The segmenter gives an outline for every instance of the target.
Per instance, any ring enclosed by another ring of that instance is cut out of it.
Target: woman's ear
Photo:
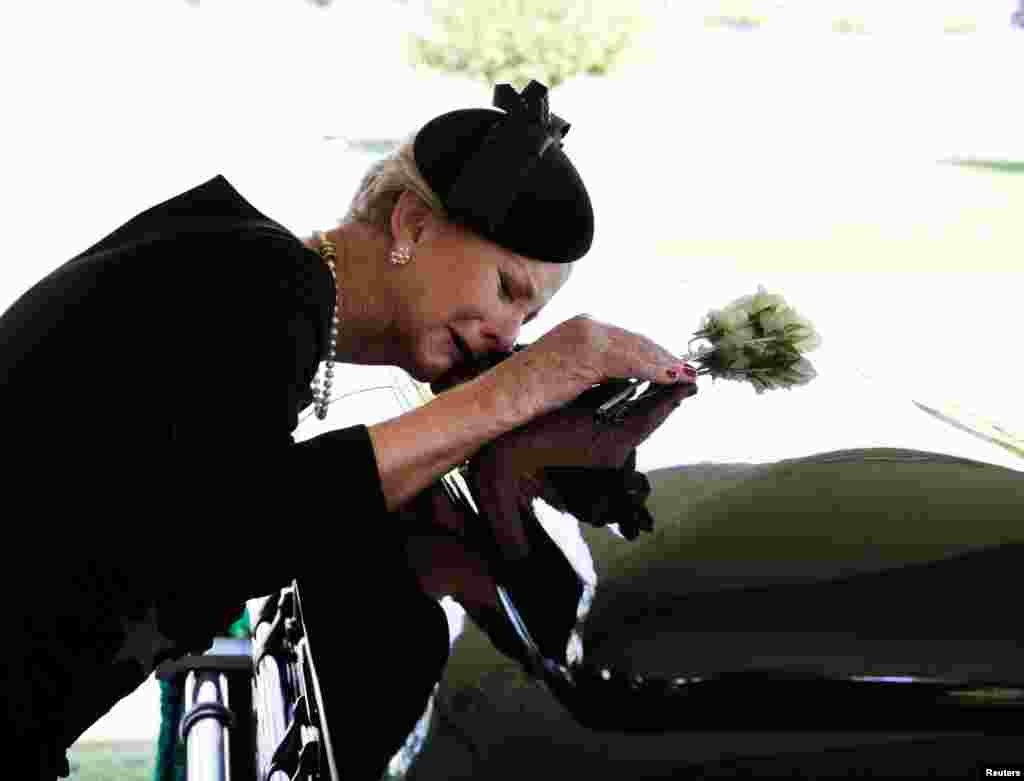
[[[392,212],[390,225],[392,238],[396,241],[402,240],[415,242],[419,237],[427,220],[431,215],[430,207],[426,204],[412,190],[405,190],[398,199]]]

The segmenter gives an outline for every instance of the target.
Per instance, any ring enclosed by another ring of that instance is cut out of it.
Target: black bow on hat
[[[551,143],[557,143],[561,148],[563,139],[571,127],[569,123],[550,112],[547,88],[538,82],[532,80],[522,93],[517,93],[510,84],[496,85],[492,105],[505,110],[514,121],[522,123],[528,127],[527,132],[540,137],[540,147],[537,151],[538,158],[543,155]]]
[[[497,230],[538,162],[553,143],[562,146],[562,139],[570,127],[564,120],[550,113],[547,87],[532,80],[520,95],[510,84],[496,85],[492,105],[507,111],[506,118],[496,123],[477,152],[465,166],[448,195],[448,208],[450,212],[482,221],[489,232]]]
[[[561,149],[570,124],[550,111],[547,86],[532,80],[520,94],[509,83],[495,86],[492,104],[501,111],[486,109],[468,109],[451,112],[429,122],[417,136],[414,153],[419,170],[443,202],[449,217],[503,246],[528,257],[556,263],[575,261],[589,251],[593,236],[593,213],[589,198],[577,171]]]

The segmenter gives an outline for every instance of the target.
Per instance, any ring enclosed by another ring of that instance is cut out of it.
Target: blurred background
[[[330,2],[326,0],[62,0],[0,9],[0,44],[6,119],[0,128],[5,254],[0,271],[0,307],[6,308],[32,284],[136,214],[221,173],[253,204],[303,237],[340,219],[365,167],[434,115],[467,106],[489,106],[494,82],[549,84],[553,111],[571,123],[565,149],[584,176],[597,212],[595,247],[544,315],[521,334],[527,342],[580,311],[643,333],[682,353],[705,313],[763,285],[781,294],[817,325],[825,344],[810,356],[820,376],[806,387],[757,396],[748,385],[710,381],[638,452],[641,470],[698,462],[762,462],[845,448],[902,447],[955,454],[1024,471],[1024,417],[1020,401],[1019,314],[1024,288],[1024,108],[1018,98],[1024,63],[1024,9],[1014,0],[515,0]],[[97,756],[117,742],[110,778],[145,777],[159,725],[159,696],[152,679],[85,734],[72,757]],[[303,418],[296,440],[356,422],[372,423],[402,411],[403,380],[392,369],[345,368],[327,421]]]

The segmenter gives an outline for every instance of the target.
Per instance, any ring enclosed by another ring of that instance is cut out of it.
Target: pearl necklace
[[[337,257],[335,244],[326,238],[319,232],[314,232],[314,239],[319,242],[318,251],[321,257],[326,263],[334,280],[336,293],[332,323],[330,331],[330,346],[327,361],[326,375],[322,394],[320,390],[320,381],[318,376],[314,377],[311,385],[315,407],[315,413],[318,419],[322,420],[326,419],[328,401],[333,378],[339,320],[338,311],[338,299],[340,295],[337,286],[337,277],[335,265]]]

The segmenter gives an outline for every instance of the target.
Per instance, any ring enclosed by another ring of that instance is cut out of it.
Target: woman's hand
[[[530,548],[522,517],[538,496],[556,508],[586,507],[591,516],[578,519],[597,524],[632,522],[633,517],[615,517],[616,512],[623,513],[634,509],[629,502],[617,502],[616,493],[628,490],[622,479],[615,483],[612,478],[638,476],[632,469],[636,448],[651,435],[686,398],[696,392],[696,385],[681,384],[674,389],[637,401],[620,423],[611,425],[595,420],[594,409],[607,397],[617,391],[615,387],[594,389],[579,400],[588,402],[571,404],[537,418],[528,424],[503,435],[481,449],[470,461],[470,483],[480,510],[490,524],[493,537],[507,559],[515,559],[525,555]],[[587,501],[581,504],[565,494],[570,483],[561,484],[555,479],[559,470],[594,469],[593,474],[584,489]],[[646,496],[639,496],[640,510]],[[605,470],[605,479],[600,479],[601,470]]]
[[[509,412],[521,416],[516,422],[522,423],[568,403],[593,386],[612,379],[635,379],[662,384],[695,382],[695,372],[666,349],[644,336],[597,320],[585,315],[579,315],[560,324],[524,349],[511,353],[485,374]],[[472,378],[475,372],[490,366],[460,367],[434,385],[435,393]]]
[[[626,378],[652,381],[664,385],[693,385],[695,378],[675,356],[649,339],[638,334],[580,315],[561,324],[527,347],[502,357],[499,363],[468,382],[448,384],[444,377],[433,385],[435,392],[447,389],[429,403],[400,417],[368,427],[387,508],[392,510],[408,501],[454,466],[465,461],[486,444],[540,416],[566,405],[594,386],[609,380]]]

